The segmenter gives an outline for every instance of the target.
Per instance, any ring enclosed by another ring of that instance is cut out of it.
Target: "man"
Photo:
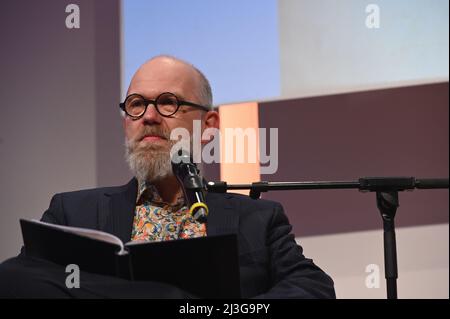
[[[176,141],[169,140],[172,129],[183,127],[192,133],[194,120],[201,121],[202,130],[219,127],[219,114],[212,109],[212,97],[210,85],[202,73],[190,64],[172,57],[158,56],[142,65],[131,80],[125,101],[121,105],[125,117],[123,122],[126,139],[126,159],[135,177],[127,185],[58,194],[53,197],[49,208],[42,217],[42,221],[64,225],[98,229],[117,235],[124,243],[130,240],[155,241],[172,240],[233,233],[237,233],[242,296],[262,298],[335,298],[333,280],[303,255],[301,247],[296,244],[291,228],[280,204],[272,201],[251,199],[244,195],[207,193],[206,199],[210,212],[206,224],[195,220],[188,211],[180,184],[172,173],[170,151]],[[171,285],[151,282],[135,282],[83,272],[79,289],[67,289],[64,284],[66,275],[60,266],[41,260],[29,259],[23,251],[20,256],[4,262],[0,267],[1,296],[46,297],[159,297],[163,298],[208,297],[204,296],[192,296],[187,292]]]

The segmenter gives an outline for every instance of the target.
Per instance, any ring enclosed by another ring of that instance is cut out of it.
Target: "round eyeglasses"
[[[158,96],[155,100],[150,100],[145,98],[139,94],[132,94],[126,97],[125,101],[122,103],[120,103],[120,108],[129,116],[135,119],[142,117],[145,113],[149,104],[153,104],[159,114],[165,117],[169,117],[175,114],[179,110],[180,106],[184,105],[199,108],[206,111],[210,111],[208,107],[197,104],[190,102],[179,100],[175,94],[168,92],[164,92]]]

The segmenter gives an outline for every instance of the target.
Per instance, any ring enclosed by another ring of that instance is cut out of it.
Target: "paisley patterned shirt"
[[[131,238],[132,241],[161,241],[199,237],[206,236],[206,225],[203,223],[199,223],[193,218],[189,212],[189,208],[185,205],[184,196],[180,195],[177,199],[175,204],[171,205],[164,202],[153,185],[143,182],[139,182],[135,213]]]

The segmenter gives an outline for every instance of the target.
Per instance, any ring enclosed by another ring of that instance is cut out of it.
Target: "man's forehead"
[[[190,90],[186,89],[182,86],[174,85],[173,83],[169,83],[165,84],[164,82],[137,81],[131,84],[127,92],[127,96],[131,94],[139,94],[149,99],[154,99],[160,94],[165,92],[169,92],[174,94],[180,99],[185,99],[187,95]]]
[[[133,78],[150,78],[161,77],[178,79],[195,80],[197,75],[193,67],[186,63],[181,61],[170,58],[163,57],[159,57],[148,61],[139,67]]]

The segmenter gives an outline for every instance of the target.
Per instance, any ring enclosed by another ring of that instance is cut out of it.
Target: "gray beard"
[[[171,144],[167,149],[158,145],[150,145],[152,144],[140,145],[138,142],[125,139],[125,157],[130,169],[136,178],[140,181],[146,181],[152,183],[158,182],[167,178],[173,176],[170,155]]]

